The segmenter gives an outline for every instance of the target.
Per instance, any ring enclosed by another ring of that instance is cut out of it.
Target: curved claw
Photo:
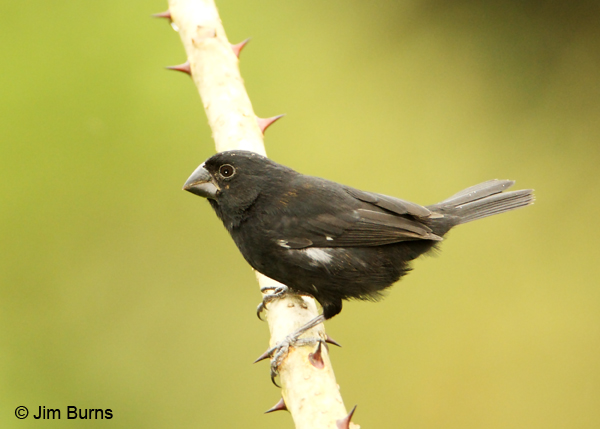
[[[284,296],[289,292],[289,288],[284,285],[279,286],[265,286],[260,288],[261,293],[265,294],[261,303],[257,307],[257,316],[259,320],[264,321],[261,316],[262,311],[267,309],[267,304],[273,300],[278,299]],[[273,293],[265,293],[268,291],[273,291]]]
[[[257,307],[256,314],[260,321],[264,321],[264,320],[261,316],[262,311],[266,309],[264,302],[260,302],[258,306]]]
[[[272,369],[271,372],[271,380],[274,385],[279,388],[281,388],[281,386],[276,383],[275,379],[278,374],[277,372]]]

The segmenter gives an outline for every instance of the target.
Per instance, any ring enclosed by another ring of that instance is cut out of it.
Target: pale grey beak
[[[212,177],[208,171],[204,167],[204,163],[196,169],[184,184],[183,189],[187,191],[202,197],[215,199],[217,196],[220,190],[214,182]]]

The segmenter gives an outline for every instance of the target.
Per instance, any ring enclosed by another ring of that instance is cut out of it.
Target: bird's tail
[[[495,179],[468,188],[439,203],[427,207],[432,211],[453,217],[454,225],[462,224],[489,216],[502,213],[532,204],[534,200],[533,190],[531,189],[507,192],[503,192],[516,182],[509,180],[499,180]]]

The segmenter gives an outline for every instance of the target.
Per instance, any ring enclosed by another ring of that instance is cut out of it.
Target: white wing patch
[[[311,265],[316,266],[316,265],[327,264],[331,262],[333,258],[332,255],[325,250],[321,248],[309,248],[300,250],[302,252],[311,259]]]
[[[287,241],[285,240],[277,240],[277,244],[282,247],[288,249],[290,249],[290,247]]]

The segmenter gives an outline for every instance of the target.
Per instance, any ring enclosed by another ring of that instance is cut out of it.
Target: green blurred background
[[[267,152],[273,159],[303,172],[425,204],[434,203],[466,187],[491,178],[516,178],[518,188],[535,187],[538,202],[532,207],[458,228],[444,244],[441,256],[418,260],[413,271],[379,304],[349,302],[340,316],[327,323],[328,332],[345,347],[332,350],[332,358],[346,406],[360,405],[354,419],[365,428],[600,428],[600,301],[598,249],[600,106],[600,4],[596,1],[474,1],[464,0],[314,1],[218,1],[218,5],[231,42],[254,37],[242,54],[241,69],[257,115],[288,114],[266,133]],[[253,313],[260,296],[252,273],[206,202],[180,189],[192,170],[215,151],[199,98],[190,78],[162,67],[186,61],[179,37],[166,22],[148,17],[167,8],[164,1],[46,2],[2,2],[4,21],[1,27],[0,124],[0,427],[65,427],[65,407],[112,408],[114,419],[86,422],[85,427],[152,428],[244,427],[259,428],[293,427],[288,413],[261,414],[279,400],[279,392],[269,381],[267,364],[250,364],[267,346],[268,329]],[[13,409],[20,405],[63,409],[62,421],[16,420]]]

